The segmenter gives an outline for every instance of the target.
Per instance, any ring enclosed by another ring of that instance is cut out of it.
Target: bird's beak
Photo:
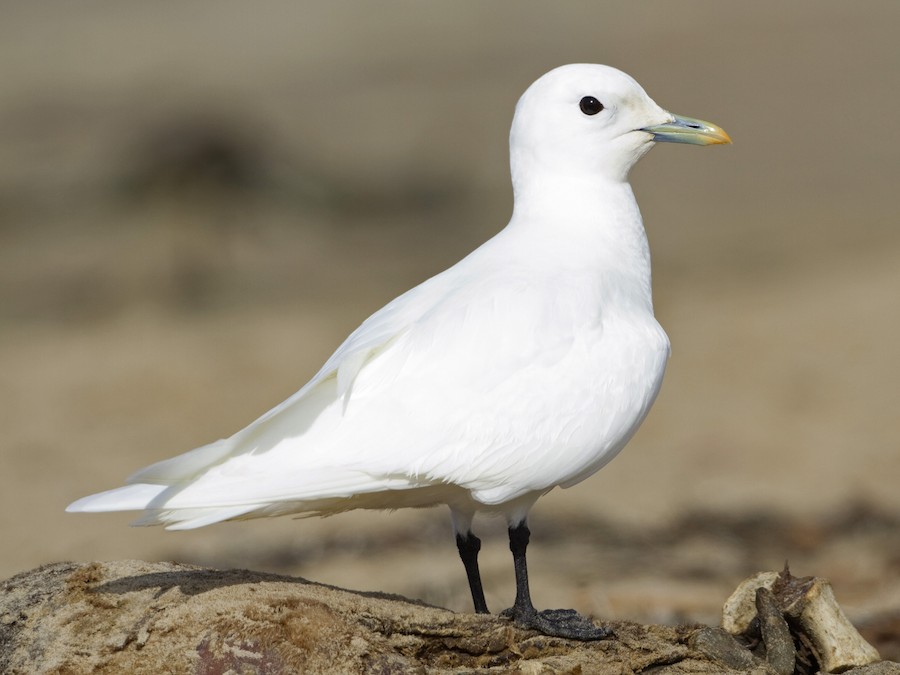
[[[673,119],[666,123],[642,128],[640,130],[651,134],[654,142],[667,142],[693,144],[702,146],[716,144],[730,144],[732,141],[726,132],[718,126],[709,122],[682,116],[673,115]]]

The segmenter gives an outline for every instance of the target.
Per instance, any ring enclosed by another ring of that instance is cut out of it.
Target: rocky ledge
[[[814,672],[820,668],[815,656],[816,642],[798,631],[807,625],[792,620],[800,594],[813,587],[814,602],[822,602],[821,582],[786,584],[768,576],[747,580],[732,603],[743,616],[740,635],[702,625],[662,626],[611,621],[614,638],[587,643],[548,637],[520,629],[501,617],[460,614],[386,594],[353,592],[295,578],[241,570],[222,571],[171,563],[121,561],[104,563],[57,563],[31,570],[2,582],[0,601],[0,672],[12,674],[190,673],[203,675],[305,673],[574,673],[618,674],[755,673]],[[900,674],[900,664],[882,661],[863,640],[861,658],[870,665],[842,665],[833,667],[853,675]],[[823,612],[833,619],[841,608],[828,605]]]

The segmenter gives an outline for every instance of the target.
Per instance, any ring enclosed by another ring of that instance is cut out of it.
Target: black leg
[[[524,521],[517,526],[509,528],[509,546],[513,556],[516,585],[516,594],[515,601],[512,611],[514,616],[523,616],[536,614],[530,595],[526,558],[526,551],[530,538],[530,530]]]
[[[458,550],[466,571],[476,613],[485,614],[489,613],[485,599],[477,560],[481,545],[481,540],[469,531],[465,536],[457,533],[456,540]]]
[[[580,640],[597,640],[612,636],[613,632],[609,629],[595,626],[587,617],[583,617],[573,610],[566,609],[537,611],[532,604],[528,580],[526,557],[526,550],[530,537],[530,532],[524,520],[520,524],[509,527],[509,542],[513,558],[516,581],[516,598],[513,607],[502,613],[512,618],[517,625],[536,630],[547,635]]]

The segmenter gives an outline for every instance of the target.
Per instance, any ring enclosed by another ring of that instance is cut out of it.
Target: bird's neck
[[[595,278],[603,290],[604,299],[638,305],[642,309],[652,310],[650,258],[649,248],[639,209],[628,182],[575,176],[544,176],[532,173],[514,182],[514,208],[509,230],[533,247],[538,246],[551,263],[555,262],[562,269],[572,269]]]

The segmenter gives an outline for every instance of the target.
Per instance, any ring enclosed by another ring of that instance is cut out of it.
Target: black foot
[[[503,611],[501,615],[512,619],[516,625],[523,628],[536,630],[545,635],[585,641],[597,640],[609,638],[614,636],[614,632],[608,628],[595,626],[591,620],[570,609],[557,609],[538,611],[533,609],[521,611],[514,607]]]

